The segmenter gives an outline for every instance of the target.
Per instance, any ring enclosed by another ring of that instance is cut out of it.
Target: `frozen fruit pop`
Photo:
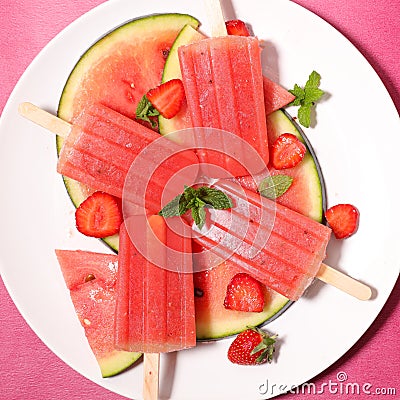
[[[194,179],[197,174],[196,169],[184,170],[185,167],[198,164],[198,160],[193,151],[181,149],[178,145],[167,139],[162,138],[159,134],[129,118],[101,104],[94,104],[84,109],[81,114],[76,117],[72,125],[48,113],[29,103],[22,103],[19,109],[20,113],[40,125],[59,134],[65,138],[59,157],[57,168],[59,173],[82,183],[96,190],[100,190],[121,198],[126,178],[129,171],[129,178],[135,180],[136,185],[146,187],[146,209],[151,213],[157,213],[161,208],[162,193],[167,196],[166,201],[173,199],[173,193],[168,197],[164,190],[169,179],[173,176],[180,177],[179,171],[186,171],[182,175],[182,186]],[[158,147],[147,155],[147,159],[134,171],[130,170],[131,164],[140,153],[151,143]],[[172,155],[160,165],[153,160],[154,153]],[[147,179],[149,167],[155,171],[150,181]]]
[[[115,334],[116,348],[147,353],[158,353],[175,351],[196,346],[196,339],[194,305],[194,295],[192,271],[191,241],[190,236],[184,237],[169,228],[163,217],[154,215],[148,218],[148,226],[144,216],[136,216],[128,218],[121,227],[118,261],[119,265],[117,281],[117,296]],[[142,244],[141,251],[145,250],[147,258],[140,253],[139,245],[135,245],[129,236],[130,226],[142,232],[140,239]],[[169,254],[171,249],[178,251],[175,255]],[[152,257],[157,261],[157,265],[151,261]],[[190,231],[190,227],[186,226],[186,229]],[[144,229],[138,228],[143,225]]]
[[[264,106],[263,79],[261,67],[260,49],[258,39],[254,37],[228,36],[220,36],[202,40],[179,48],[178,52],[183,82],[190,116],[193,127],[206,127],[215,128],[235,134],[254,148],[267,166],[269,158],[266,119]],[[201,162],[219,165],[235,176],[247,175],[245,166],[253,160],[246,160],[246,152],[244,148],[231,149],[232,144],[228,140],[224,140],[224,132],[215,133],[220,135],[220,141],[225,149],[223,154],[208,150],[196,151]],[[244,161],[243,166],[227,155],[237,154]]]
[[[316,277],[364,300],[371,296],[370,288],[335,270],[322,264],[331,232],[330,228],[259,195],[230,182],[219,181],[214,187],[225,192],[232,200],[235,206],[230,210],[213,210],[212,225],[210,229],[195,236],[194,240],[203,247],[210,250],[223,259],[228,258],[239,266],[245,269],[258,280],[291,300],[298,300],[312,281]]]

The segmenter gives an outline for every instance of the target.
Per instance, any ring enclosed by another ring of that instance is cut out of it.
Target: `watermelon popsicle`
[[[117,281],[115,329],[115,345],[117,349],[135,349],[139,352],[144,352],[144,378],[143,393],[144,399],[158,399],[159,353],[183,350],[196,345],[196,337],[190,227],[181,223],[173,230],[168,227],[162,216],[154,215],[147,218],[143,216],[134,216],[126,219],[120,230],[120,249],[118,257],[119,267]]]
[[[241,176],[246,175],[246,165],[252,161],[246,154],[245,149],[239,147],[234,149],[230,149],[231,144],[229,140],[224,140],[224,130],[233,133],[252,146],[267,166],[269,159],[267,131],[264,103],[263,82],[259,42],[255,37],[229,36],[220,36],[202,40],[179,48],[178,52],[183,82],[190,116],[193,127],[207,127],[219,129],[220,140],[224,148],[224,154],[205,149],[196,151],[199,158],[203,163],[215,164],[223,168],[234,176]],[[244,163],[240,163],[228,155],[239,154]]]
[[[190,230],[189,226],[180,225],[184,232],[176,232],[168,227],[163,217],[156,215],[148,217],[148,224],[145,216],[134,216],[127,219],[121,227],[120,234],[120,250],[118,256],[117,298],[115,326],[116,349],[136,349],[135,351],[147,353],[158,353],[176,351],[195,346],[196,340],[194,310],[194,294],[192,274],[192,262]],[[133,231],[138,233],[134,238],[134,243],[130,236]]]
[[[133,191],[127,199],[140,206],[145,205],[146,210],[151,214],[157,212],[162,208],[161,203],[162,195],[167,202],[173,198],[174,192],[168,193],[169,188],[167,184],[173,176],[174,183],[181,186],[194,181],[197,175],[197,169],[198,159],[193,151],[185,149],[150,129],[127,117],[101,104],[93,104],[84,109],[82,113],[75,118],[72,125],[29,103],[22,103],[19,108],[19,112],[25,117],[63,137],[64,142],[60,152],[57,167],[59,173],[82,183],[92,189],[103,191],[117,197],[122,198],[125,181],[129,172],[129,179],[134,180],[136,187],[146,188],[144,200]],[[141,155],[141,165],[132,171],[130,167],[139,154]],[[152,143],[152,152],[144,153],[144,150]],[[138,209],[138,213],[143,213],[143,209]],[[164,162],[159,163],[160,157]]]
[[[231,210],[213,210],[211,227],[205,233],[201,232],[193,237],[196,242],[222,259],[230,258],[232,262],[243,268],[262,283],[293,301],[298,300],[307,288],[316,277],[339,288],[356,297],[363,300],[369,299],[371,295],[371,288],[323,264],[327,245],[331,234],[330,228],[259,195],[228,181],[221,180],[212,186],[222,191],[232,198],[234,206]]]

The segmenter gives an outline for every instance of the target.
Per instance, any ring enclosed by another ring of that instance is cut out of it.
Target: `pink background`
[[[71,400],[92,399],[117,400],[123,398],[95,384],[78,374],[52,353],[30,329],[17,310],[0,280],[0,363],[1,367],[0,382],[0,398],[10,400],[28,399],[33,400],[67,399]],[[297,0],[296,2],[324,18],[352,41],[374,68],[384,83],[396,106],[400,111],[400,2],[387,0]],[[77,0],[72,2],[59,0],[0,0],[0,72],[0,111],[2,110],[14,86],[25,69],[41,49],[60,31],[79,16],[104,1],[101,0]],[[395,289],[382,312],[357,344],[344,356],[324,372],[312,380],[317,386],[330,380],[335,381],[338,373],[344,371],[352,382],[372,384],[372,388],[396,388],[397,395],[374,395],[344,396],[350,398],[379,398],[400,399],[400,386],[398,382],[400,367],[400,343],[399,336],[400,312],[399,301],[400,285],[398,281]],[[325,392],[323,396],[298,395],[290,394],[280,397],[286,399],[321,398],[336,399],[342,396]]]

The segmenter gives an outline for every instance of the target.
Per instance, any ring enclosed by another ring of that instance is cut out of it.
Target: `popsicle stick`
[[[159,384],[159,369],[160,353],[144,353],[144,373],[143,392],[143,396],[144,400],[158,400]]]
[[[316,276],[320,280],[337,288],[345,292],[358,299],[363,300],[368,300],[372,297],[372,292],[370,287],[343,273],[323,263],[322,263],[320,268]]]
[[[29,102],[25,102],[20,104],[18,110],[19,114],[23,116],[31,121],[64,138],[68,136],[71,130],[72,126],[71,124],[42,109]]]
[[[211,27],[211,35],[214,37],[223,36],[227,36],[227,31],[223,14],[222,8],[219,0],[205,0],[205,5],[208,19],[210,23]]]

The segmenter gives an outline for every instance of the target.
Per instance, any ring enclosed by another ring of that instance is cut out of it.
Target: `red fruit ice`
[[[325,217],[332,230],[334,234],[337,239],[343,239],[348,237],[355,233],[358,227],[359,217],[359,213],[358,209],[354,206],[350,204],[338,204],[328,209],[325,213]]]
[[[103,238],[118,233],[122,220],[122,214],[117,199],[113,196],[103,192],[95,192],[80,204],[75,213],[76,222],[76,226],[79,232],[83,233],[84,235],[99,238]]]
[[[233,277],[227,287],[227,291],[224,303],[225,308],[238,311],[255,312],[262,312],[264,308],[264,295],[261,284],[255,279],[246,273],[239,273]]]
[[[306,147],[295,135],[288,133],[284,133],[278,137],[272,146],[271,153],[271,163],[274,168],[279,170],[294,167],[301,162],[306,152]]]
[[[185,94],[183,85],[181,79],[172,79],[148,91],[146,95],[147,98],[152,104],[160,113],[164,117],[168,119],[172,118],[178,113],[181,108]]]

